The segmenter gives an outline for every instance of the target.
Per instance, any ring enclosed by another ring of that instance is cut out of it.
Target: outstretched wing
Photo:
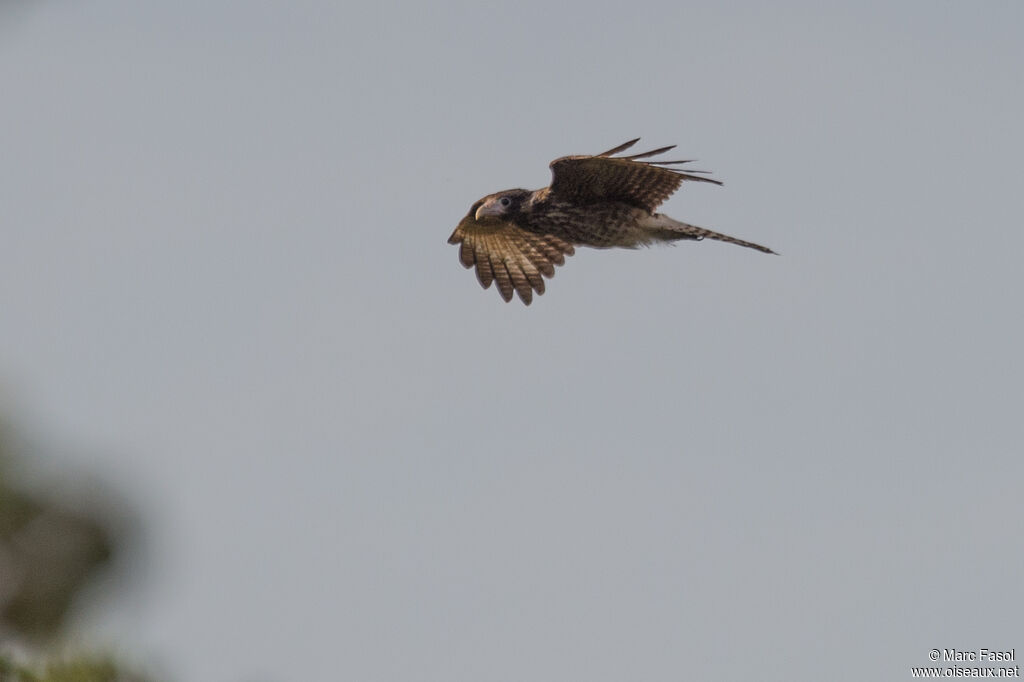
[[[640,139],[636,138],[610,150],[594,156],[568,156],[557,159],[550,164],[552,172],[551,193],[560,199],[582,204],[604,201],[620,201],[652,212],[677,190],[684,180],[708,182],[721,185],[719,181],[698,174],[705,171],[683,171],[672,166],[691,162],[690,160],[668,161],[640,161],[673,149],[675,145],[629,156],[613,157],[631,147]]]
[[[552,278],[556,265],[564,265],[565,256],[574,255],[574,247],[569,243],[551,235],[532,233],[509,222],[492,219],[476,220],[475,214],[480,202],[476,203],[459,224],[449,239],[449,244],[461,244],[459,258],[466,269],[475,266],[478,279],[485,290],[495,281],[501,297],[508,303],[515,292],[527,306],[532,302],[533,292],[543,294],[545,290],[544,277]]]

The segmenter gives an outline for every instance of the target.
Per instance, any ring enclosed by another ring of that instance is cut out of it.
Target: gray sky
[[[158,663],[182,680],[906,680],[932,648],[1024,648],[1021,519],[1024,320],[1021,311],[1024,6],[1019,3],[617,3],[348,3],[183,1],[171,3],[43,2],[0,14],[0,222],[0,382],[6,411],[51,447],[54,470],[92,470],[129,492],[152,535],[128,595],[82,619],[82,629],[134,657]],[[726,186],[688,185],[664,206],[672,217],[769,245],[781,258],[710,241],[632,252],[579,249],[529,309],[482,290],[445,240],[473,200],[501,188],[546,186],[551,158],[600,151],[641,134],[649,147],[675,143]]]

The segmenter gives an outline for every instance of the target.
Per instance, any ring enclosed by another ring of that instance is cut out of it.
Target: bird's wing
[[[533,292],[543,294],[545,290],[544,277],[552,278],[556,265],[564,265],[565,257],[574,255],[574,247],[569,243],[552,235],[532,233],[509,222],[492,219],[476,220],[475,214],[479,201],[462,220],[448,240],[449,244],[460,244],[460,260],[467,269],[475,265],[478,279],[485,290],[495,281],[501,297],[508,303],[515,292],[527,306],[532,302]]]
[[[601,201],[621,201],[652,212],[674,192],[684,180],[708,182],[721,185],[719,181],[698,174],[705,171],[683,171],[671,166],[692,162],[688,160],[672,161],[648,161],[640,160],[672,150],[675,145],[629,156],[612,156],[633,146],[639,137],[605,152],[592,156],[568,156],[557,159],[550,164],[552,172],[551,193],[561,199],[583,204]]]

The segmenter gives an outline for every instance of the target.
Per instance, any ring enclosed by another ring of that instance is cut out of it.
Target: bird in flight
[[[775,254],[770,248],[674,220],[654,211],[687,180],[723,184],[700,174],[704,171],[684,170],[675,167],[692,161],[654,161],[644,160],[673,149],[674,145],[628,156],[614,156],[634,146],[638,138],[597,155],[566,156],[551,162],[552,179],[550,186],[536,191],[513,189],[491,194],[475,202],[447,242],[460,245],[459,259],[466,268],[476,267],[477,278],[486,290],[495,281],[500,295],[508,303],[515,292],[526,306],[532,302],[534,290],[539,295],[545,292],[544,277],[553,278],[555,265],[564,265],[565,257],[573,255],[575,246],[634,248],[655,243],[709,238]]]

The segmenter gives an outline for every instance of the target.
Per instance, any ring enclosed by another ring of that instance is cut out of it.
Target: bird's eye
[[[509,197],[501,197],[499,200],[499,204],[503,207],[507,207],[511,205],[511,201]]]

